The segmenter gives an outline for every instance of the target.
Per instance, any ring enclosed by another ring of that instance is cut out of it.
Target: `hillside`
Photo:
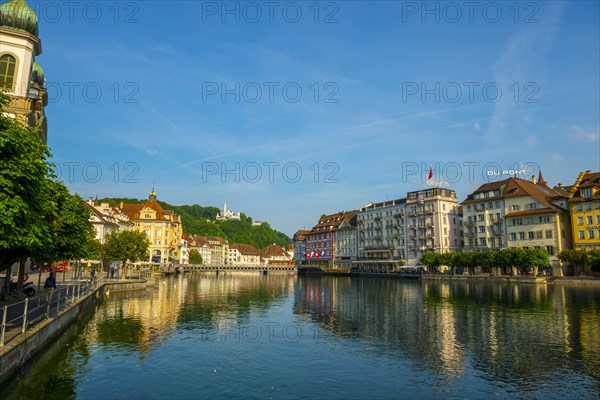
[[[210,206],[204,207],[196,204],[176,206],[160,201],[158,201],[163,208],[173,210],[181,216],[184,229],[187,235],[220,236],[227,239],[231,243],[236,243],[249,244],[259,249],[262,249],[270,244],[274,243],[284,247],[291,243],[291,239],[286,235],[271,228],[269,224],[265,222],[258,226],[252,226],[252,219],[241,212],[241,221],[217,221],[216,217],[219,212],[219,208]],[[121,201],[125,203],[140,203],[144,201],[133,198],[104,198],[99,201],[107,202],[112,206],[118,206]]]

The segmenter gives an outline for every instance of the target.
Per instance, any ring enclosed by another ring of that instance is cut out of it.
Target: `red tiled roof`
[[[261,254],[260,253],[254,246],[246,244],[237,244],[233,243],[235,244],[231,244],[229,248],[238,250],[241,254],[246,255],[255,255],[259,256]]]

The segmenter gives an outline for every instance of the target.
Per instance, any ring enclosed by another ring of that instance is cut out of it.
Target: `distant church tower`
[[[0,89],[11,97],[11,102],[4,110],[8,115],[15,118],[28,127],[39,126],[39,136],[47,143],[47,122],[45,117],[44,108],[48,104],[48,99],[43,69],[34,58],[42,53],[42,47],[41,40],[38,36],[38,19],[35,13],[28,5],[25,0],[12,0],[0,5]]]

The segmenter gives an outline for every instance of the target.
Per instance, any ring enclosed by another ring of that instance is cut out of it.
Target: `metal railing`
[[[77,281],[58,287],[52,294],[49,301],[46,300],[46,295],[45,291],[33,297],[8,305],[4,305],[0,310],[0,348],[27,331],[40,322],[56,315],[68,308],[75,303],[83,296],[89,293],[98,283],[97,281],[93,283],[86,281]]]

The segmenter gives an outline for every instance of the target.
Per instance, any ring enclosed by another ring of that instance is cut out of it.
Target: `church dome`
[[[45,86],[45,77],[44,72],[40,64],[36,61],[35,60],[32,67],[31,78],[32,82],[33,82],[40,86]]]
[[[35,13],[24,0],[13,0],[0,5],[0,26],[6,26],[26,31],[38,37],[38,19]]]

